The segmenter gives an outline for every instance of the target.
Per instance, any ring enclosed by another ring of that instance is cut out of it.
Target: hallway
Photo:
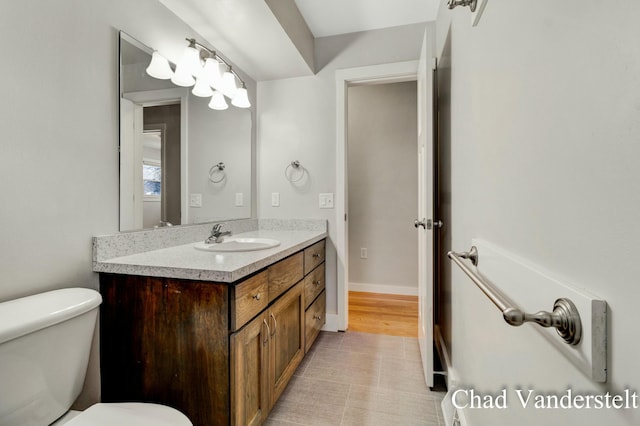
[[[355,331],[360,332],[418,338],[418,297],[414,296],[359,292],[349,291],[349,331]]]

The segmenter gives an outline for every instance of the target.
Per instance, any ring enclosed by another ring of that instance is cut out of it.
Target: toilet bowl
[[[174,408],[152,403],[98,403],[81,412],[68,411],[82,389],[86,373],[98,309],[102,299],[98,292],[83,287],[57,290],[0,303],[0,425],[7,426],[177,426],[191,426],[192,424],[186,416]]]

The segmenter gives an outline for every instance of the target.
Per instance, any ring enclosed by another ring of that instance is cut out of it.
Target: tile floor
[[[431,392],[425,385],[419,357],[418,340],[414,338],[354,332],[343,333],[321,332],[316,342],[301,364],[269,416],[265,424],[269,426],[314,425],[404,426],[413,425],[444,426],[440,404],[445,392]]]

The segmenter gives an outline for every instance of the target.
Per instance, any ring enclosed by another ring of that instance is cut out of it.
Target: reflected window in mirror
[[[154,162],[147,160],[143,160],[143,179],[144,195],[146,199],[159,200],[161,195],[161,166],[159,162]]]

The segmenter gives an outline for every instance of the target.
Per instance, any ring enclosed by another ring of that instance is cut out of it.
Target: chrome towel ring
[[[219,162],[219,163],[211,167],[209,171],[209,180],[213,183],[219,183],[226,179],[226,174],[224,170],[226,166],[223,162]]]
[[[298,160],[294,160],[286,167],[284,173],[286,178],[289,182],[294,183],[300,181],[304,176],[306,170],[301,164]]]

